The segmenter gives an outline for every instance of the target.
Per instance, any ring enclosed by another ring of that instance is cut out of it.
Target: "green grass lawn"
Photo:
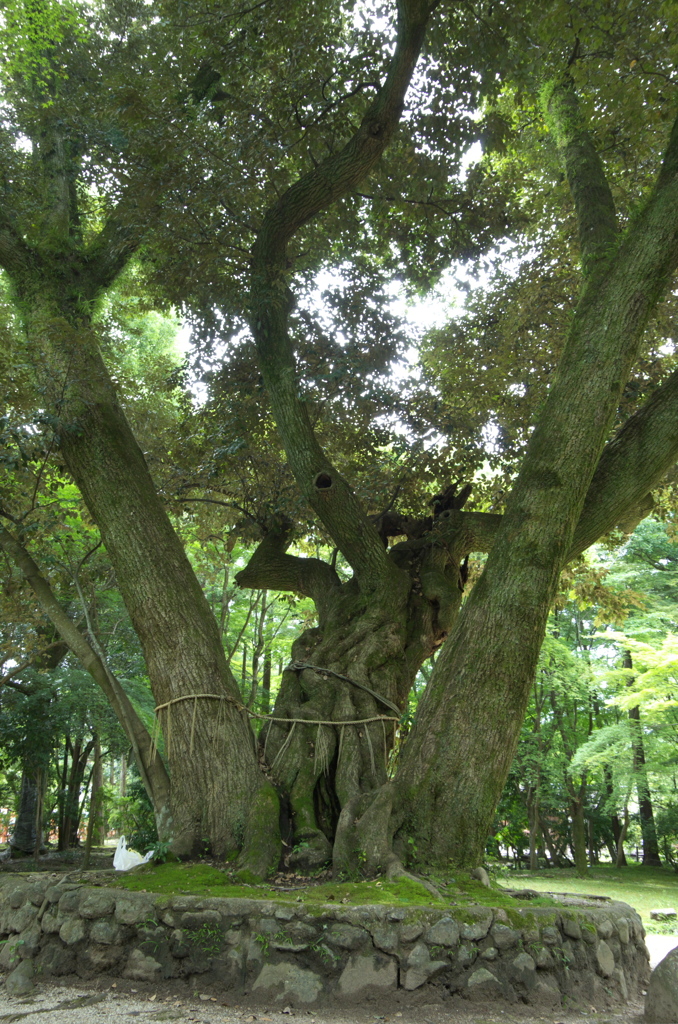
[[[499,879],[500,884],[508,888],[531,888],[540,892],[561,892],[607,896],[628,903],[638,911],[646,928],[653,931],[667,931],[666,926],[658,926],[650,920],[650,910],[671,907],[678,910],[678,874],[667,868],[653,868],[630,864],[625,868],[617,869],[611,865],[602,865],[591,867],[587,878],[577,877],[573,869],[551,869],[534,872],[524,871],[510,872]],[[678,933],[678,924],[671,926],[672,933]]]

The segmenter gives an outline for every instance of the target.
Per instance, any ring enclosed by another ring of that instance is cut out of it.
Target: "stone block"
[[[7,977],[5,983],[6,992],[13,997],[19,997],[26,996],[32,993],[35,987],[33,982],[34,972],[33,960],[27,959],[21,962]]]
[[[20,954],[19,935],[15,934],[6,940],[0,948],[0,968],[6,970],[14,968],[21,958]]]
[[[244,983],[244,952],[240,949],[232,948],[227,953],[215,958],[212,962],[212,973],[218,985],[226,989],[237,988]]]
[[[110,915],[114,912],[116,900],[112,893],[102,892],[90,895],[80,903],[78,910],[81,917],[88,919],[96,919],[106,917]]]
[[[562,939],[559,930],[554,926],[549,925],[542,928],[541,934],[542,942],[548,945],[561,945]]]
[[[382,924],[372,928],[372,939],[375,946],[385,952],[389,953],[393,953],[397,951],[399,947],[399,933],[397,928],[393,925]]]
[[[290,1002],[295,1005],[307,1005],[316,1001],[323,990],[323,983],[321,978],[312,971],[303,969],[291,963],[280,963],[275,965],[265,964],[252,987],[252,992],[272,1000]]]
[[[616,968],[614,971],[612,976],[618,985],[622,999],[627,1003],[629,996],[628,986],[625,974],[623,968]]]
[[[508,972],[509,978],[512,983],[518,983],[528,989],[534,986],[537,977],[535,960],[527,953],[521,952],[512,960],[508,966]]]
[[[424,928],[422,924],[415,922],[411,922],[402,925],[400,929],[400,938],[402,942],[407,944],[416,940],[422,935]]]
[[[501,923],[496,923],[492,928],[490,932],[494,946],[501,951],[511,948],[517,945],[521,937],[520,932],[509,927]]]
[[[276,910],[274,915],[276,920],[286,922],[291,921],[295,918],[296,914],[294,908],[282,907]]]
[[[615,932],[614,924],[607,918],[605,918],[597,923],[597,931],[599,936],[603,939],[607,939],[613,936]]]
[[[471,907],[465,909],[464,916],[468,919],[461,925],[460,932],[461,938],[467,940],[476,941],[484,938],[488,933],[493,920],[493,913],[490,908],[480,907]]]
[[[58,932],[64,919],[59,918],[56,909],[53,908],[46,911],[43,915],[41,921],[41,927],[43,932],[49,934],[54,934]]]
[[[25,902],[22,906],[10,913],[7,925],[7,932],[23,932],[37,919],[38,909],[29,902]]]
[[[59,910],[60,914],[65,915],[77,913],[82,897],[82,890],[79,888],[65,891],[60,897],[59,902]]]
[[[596,950],[596,962],[599,973],[605,977],[609,977],[613,975],[615,968],[615,961],[613,952],[609,945],[603,939],[599,944]]]
[[[120,897],[116,899],[115,912],[115,920],[120,924],[137,926],[149,920],[155,921],[156,915],[156,910],[154,906],[150,901],[144,900],[135,900],[128,897]]]
[[[549,976],[539,976],[534,986],[528,990],[527,995],[528,1003],[533,1006],[548,1008],[554,1008],[562,1006],[562,996],[555,979]]]
[[[102,945],[91,943],[80,951],[77,959],[78,973],[85,976],[89,976],[107,972],[113,970],[123,959],[125,955],[125,948],[120,945]]]
[[[205,926],[210,929],[222,929],[222,916],[218,911],[210,910],[206,910],[198,912],[186,912],[181,915],[181,927],[191,929],[197,930]],[[257,930],[264,932],[268,930],[270,934],[270,928],[263,927],[264,922],[259,922],[260,927]],[[276,926],[273,931],[277,930]]]
[[[475,961],[478,955],[478,948],[475,946],[468,943],[462,943],[457,953],[456,958],[457,965],[462,968],[469,966]]]
[[[397,987],[397,969],[395,961],[381,954],[374,954],[370,956],[364,956],[354,954],[350,958],[339,979],[338,994],[345,998],[361,998],[365,995],[393,990]]]
[[[25,886],[16,886],[7,893],[7,904],[13,909],[19,909],[26,902],[27,896],[27,890]]]
[[[328,943],[337,947],[349,950],[355,950],[364,946],[371,939],[369,934],[364,928],[356,928],[350,925],[344,924],[335,924],[328,931],[324,938]]]
[[[43,975],[50,977],[58,977],[74,973],[76,964],[76,955],[74,949],[64,946],[57,938],[50,938],[35,959],[36,966]]]
[[[161,972],[161,964],[153,958],[144,954],[141,950],[135,949],[130,954],[125,968],[123,972],[123,977],[143,981],[154,981],[160,978]]]
[[[95,921],[91,928],[90,937],[93,942],[99,943],[105,945],[112,945],[118,942],[122,931],[115,921],[101,918]]]
[[[470,974],[465,987],[464,994],[473,1001],[483,1002],[506,998],[507,994],[506,988],[496,976],[484,967],[478,967]]]
[[[562,928],[564,935],[573,940],[580,940],[582,937],[582,930],[578,921],[567,917],[564,917],[562,921]]]
[[[678,947],[669,952],[653,971],[648,985],[644,1011],[644,1020],[650,1024],[675,1024],[678,1020]]]
[[[450,967],[450,960],[430,959],[427,948],[422,942],[418,946],[423,946],[426,951],[426,955],[415,956],[417,946],[413,951],[408,960],[408,969],[405,974],[403,983],[405,989],[411,991],[420,987],[437,974]]]
[[[77,917],[66,918],[59,931],[59,936],[65,945],[74,945],[84,939],[87,933],[86,926],[83,920]]]
[[[449,917],[444,917],[426,931],[425,941],[432,945],[438,945],[446,947],[455,947],[459,944],[460,936],[459,926],[456,921]]]
[[[42,936],[42,934],[39,922],[36,920],[27,928],[19,934],[17,944],[17,951],[22,959],[33,956],[39,948]]]
[[[546,946],[540,946],[535,952],[535,958],[536,966],[541,969],[550,969],[554,967],[555,963],[554,957]]]

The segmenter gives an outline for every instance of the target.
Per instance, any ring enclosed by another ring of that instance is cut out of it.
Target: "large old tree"
[[[175,850],[187,855],[207,841],[217,856],[239,854],[241,866],[261,876],[292,846],[292,863],[397,871],[409,844],[430,864],[476,865],[513,755],[548,614],[563,566],[616,524],[642,515],[646,500],[678,456],[678,380],[660,362],[634,406],[625,393],[678,263],[678,143],[672,81],[673,25],[648,24],[641,5],[466,5],[400,0],[380,23],[349,6],[264,3],[253,8],[226,1],[212,5],[135,4],[15,4],[23,46],[5,50],[6,109],[0,263],[12,283],[41,416],[99,529],[144,653],[167,740]],[[246,387],[262,420],[271,413],[297,488],[287,503],[273,500],[259,518],[265,537],[239,579],[240,585],[305,593],[316,602],[319,625],[299,638],[258,753],[210,611],[130,427],[102,352],[97,304],[130,262],[140,257],[153,288],[189,306],[207,335],[230,339],[219,375],[222,389],[243,369],[241,336],[254,339],[259,372]],[[330,373],[321,318],[303,298],[303,289],[322,267],[339,267],[356,304],[383,275],[397,274],[423,289],[447,263],[486,251],[502,229],[524,239],[523,258],[541,270],[541,373],[529,366],[534,324],[510,327],[498,302],[465,333],[434,344],[432,360],[442,367],[436,403],[420,417],[443,436],[457,415],[446,391],[444,367],[466,363],[456,387],[470,390],[481,409],[470,432],[448,437],[450,477],[425,469],[439,484],[429,517],[414,511],[423,489],[410,489],[407,507],[367,508],[369,459],[358,469],[350,444],[388,448],[372,363],[380,315],[347,315],[348,344],[328,348],[349,367],[330,400],[313,385],[313,372]],[[485,512],[481,485],[475,510],[466,511],[469,487],[454,486],[450,474],[480,475],[480,441],[511,396],[525,396],[503,495]],[[441,649],[393,778],[386,771],[398,719],[421,664]],[[306,506],[349,568],[287,553]],[[486,169],[463,183],[452,175],[475,130],[487,148]],[[486,565],[462,607],[468,554],[489,551]],[[513,354],[497,389],[496,335],[509,339]],[[344,467],[357,468],[359,495]]]

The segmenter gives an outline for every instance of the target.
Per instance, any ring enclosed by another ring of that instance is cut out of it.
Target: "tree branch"
[[[287,286],[288,266],[287,245],[297,230],[333,204],[368,175],[387,146],[399,121],[405,96],[424,38],[428,19],[435,4],[418,0],[399,0],[398,39],[387,77],[353,137],[338,151],[292,185],[265,216],[252,252],[250,320],[258,351],[260,365],[276,421],[291,468],[304,495],[352,567],[361,586],[371,588],[390,578],[395,586],[398,574],[357,498],[326,457],[315,436],[304,401],[299,396],[294,353],[288,331],[290,296]]]
[[[137,188],[134,181],[130,183],[125,194],[107,220],[102,229],[83,254],[82,259],[84,287],[88,290],[88,298],[94,298],[102,291],[111,286],[141,245],[154,217],[164,187],[150,173]]]
[[[292,538],[292,525],[288,520],[284,520],[271,529],[258,546],[245,568],[234,577],[239,586],[250,589],[271,590],[300,593],[311,598],[315,604],[322,624],[328,603],[328,598],[342,585],[339,576],[330,564],[315,558],[303,558],[285,554]]]
[[[14,219],[11,212],[0,205],[0,265],[12,278],[19,278],[31,272],[40,261],[37,252],[26,243],[14,226]]]
[[[643,503],[649,514],[648,492],[654,488],[678,459],[678,369],[653,394],[646,404],[625,422],[614,438],[606,445],[593,477],[575,533],[568,561],[577,556],[604,534],[629,516],[633,509],[642,512]]]
[[[167,807],[169,803],[169,778],[160,758],[154,756],[152,739],[120,683],[81,633],[61,606],[48,583],[40,573],[39,568],[26,549],[4,527],[0,526],[0,546],[17,566],[35,593],[43,610],[53,624],[64,641],[78,658],[108,699],[135,753],[140,773],[155,809]]]
[[[618,228],[614,203],[603,165],[582,117],[572,79],[568,74],[552,86],[547,105],[547,115],[553,126],[557,145],[563,160],[569,186],[576,209],[582,265],[585,274],[589,274],[600,258],[608,255],[618,239]]]

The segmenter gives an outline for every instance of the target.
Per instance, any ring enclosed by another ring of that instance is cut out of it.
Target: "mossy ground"
[[[649,867],[630,863],[620,870],[611,865],[595,865],[590,868],[585,878],[578,877],[573,869],[544,869],[533,872],[524,871],[510,872],[501,879],[501,884],[513,888],[528,887],[541,892],[565,892],[577,895],[601,895],[630,904],[638,911],[647,930],[678,935],[678,921],[674,924],[660,925],[650,920],[650,910],[671,907],[678,910],[678,876],[672,869]]]
[[[168,895],[186,894],[215,897],[262,899],[316,906],[329,903],[354,905],[377,904],[441,908],[480,905],[516,909],[517,902],[499,888],[488,889],[472,879],[434,880],[442,898],[436,897],[418,881],[407,879],[393,881],[367,880],[338,882],[297,879],[282,887],[276,884],[244,884],[234,881],[225,869],[205,864],[189,864],[166,863],[158,865],[147,865],[114,879],[110,884],[131,890]],[[553,905],[549,898],[531,900],[529,905]]]

